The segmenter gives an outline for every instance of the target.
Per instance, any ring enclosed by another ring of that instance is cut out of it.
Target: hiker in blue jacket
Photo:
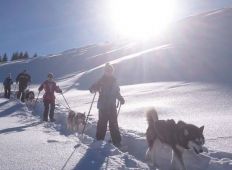
[[[99,140],[104,140],[106,134],[108,121],[109,123],[109,127],[112,140],[113,144],[117,147],[120,147],[121,143],[121,137],[118,125],[116,100],[117,100],[122,104],[126,103],[125,102],[124,98],[122,97],[120,93],[120,89],[117,83],[116,79],[113,75],[114,69],[112,65],[108,63],[105,66],[104,71],[104,75],[95,83],[91,86],[90,91],[92,93],[100,92],[99,93],[99,97],[97,106],[99,111],[99,119],[97,123],[96,139]]]
[[[6,98],[10,98],[11,90],[11,86],[13,83],[13,81],[11,77],[11,76],[10,72],[7,77],[5,79],[3,83],[4,87],[4,97]]]

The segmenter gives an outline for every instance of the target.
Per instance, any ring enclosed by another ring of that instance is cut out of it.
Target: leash
[[[34,107],[33,108],[32,113],[34,113],[37,102],[40,94],[40,90],[35,101]]]
[[[205,140],[207,141],[213,141],[221,139],[231,139],[232,137],[232,136],[221,136],[214,138],[209,138]]]
[[[65,170],[64,169],[71,158],[76,150],[81,144],[76,144],[78,145],[74,146],[74,150],[73,151],[70,155],[68,159],[66,161],[64,165],[61,170]],[[90,107],[86,121],[87,122],[90,112],[92,108],[93,103],[96,95],[96,93],[95,93]],[[85,123],[82,133],[83,136],[83,134],[87,123]]]
[[[61,94],[63,97],[65,102],[69,109],[70,111],[71,109],[64,95],[63,94],[62,92]]]
[[[83,135],[81,136],[83,136],[87,123],[89,117],[92,107],[93,104],[95,99],[96,93],[95,91],[95,93],[92,100],[88,114],[85,122],[84,127],[81,134]]]
[[[62,103],[57,97],[56,99],[58,104],[59,104],[65,109],[69,110],[69,108]]]
[[[17,83],[15,83],[14,88],[14,98],[16,99],[17,98],[16,93],[16,89]]]

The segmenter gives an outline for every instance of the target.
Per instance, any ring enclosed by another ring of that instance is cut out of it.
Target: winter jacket
[[[55,97],[54,92],[61,93],[62,93],[62,91],[56,84],[53,80],[51,81],[47,80],[43,82],[40,86],[38,90],[41,91],[44,89],[45,90],[45,94],[43,96],[43,101],[45,102],[54,103],[55,101]]]
[[[4,86],[9,88],[13,83],[12,79],[9,77],[5,78],[5,79],[3,83]]]
[[[125,101],[123,97],[122,97],[120,93],[120,89],[117,83],[115,78],[113,76],[109,76],[103,75],[98,81],[91,86],[90,91],[91,92],[99,92],[98,104],[97,105],[98,109],[103,110],[116,109],[116,99],[118,99],[123,105]]]
[[[31,82],[31,78],[29,74],[25,73],[21,73],[17,76],[16,81],[16,83],[19,82],[19,84],[27,86],[28,82]]]

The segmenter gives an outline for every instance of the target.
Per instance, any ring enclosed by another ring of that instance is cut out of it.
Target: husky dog
[[[191,124],[186,124],[185,122],[181,121],[180,120],[177,124],[174,120],[159,120],[158,117],[157,113],[155,109],[152,109],[147,112],[147,116],[148,126],[146,133],[146,137],[148,144],[149,148],[146,153],[146,159],[150,161],[155,165],[157,165],[157,163],[155,159],[155,143],[159,142],[167,145],[171,147],[172,149],[172,155],[171,166],[173,170],[186,170],[186,167],[183,160],[183,154],[186,148],[194,151],[197,155],[198,154],[203,152],[203,145],[205,141],[204,138],[203,134],[204,126],[203,126],[199,128]]]
[[[67,129],[74,131],[81,132],[81,131],[83,128],[85,124],[85,121],[86,117],[84,113],[75,113],[74,111],[70,110],[68,114],[67,121]]]
[[[35,96],[34,92],[29,90],[26,90],[25,93],[25,100],[30,101],[34,100]]]
[[[32,108],[34,106],[35,102],[35,95],[33,91],[26,90],[25,93],[25,102],[28,108]]]

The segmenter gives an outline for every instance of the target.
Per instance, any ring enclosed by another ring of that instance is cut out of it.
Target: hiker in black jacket
[[[13,83],[10,72],[7,77],[5,79],[3,83],[4,87],[4,97],[6,98],[10,98],[11,90],[11,86]]]
[[[118,125],[116,99],[118,99],[121,104],[124,104],[125,102],[124,98],[122,97],[120,93],[120,89],[116,81],[116,79],[113,75],[114,70],[113,66],[108,63],[107,63],[104,70],[104,75],[95,83],[91,86],[90,91],[92,93],[99,92],[99,97],[97,106],[99,111],[99,119],[97,125],[96,139],[99,140],[104,140],[106,134],[108,121],[109,123],[109,127],[112,140],[113,144],[118,147],[121,145],[121,137]]]
[[[17,97],[19,100],[21,96],[21,101],[24,102],[25,95],[25,91],[28,85],[28,83],[32,82],[31,81],[31,78],[29,74],[26,73],[26,70],[23,71],[23,72],[18,75],[16,79],[16,83],[19,83],[19,90],[17,96]]]

